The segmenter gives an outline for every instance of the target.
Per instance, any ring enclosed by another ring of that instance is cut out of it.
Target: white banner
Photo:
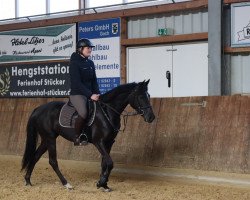
[[[39,28],[18,30],[5,32],[0,32],[0,63],[7,62],[13,62],[41,60],[69,59],[71,54],[75,51],[76,31],[76,24],[67,24],[69,25],[52,26]]]
[[[232,4],[231,7],[231,16],[232,14],[231,21],[231,45],[232,47],[243,46],[250,46],[250,3],[241,3],[239,4]]]
[[[96,69],[97,77],[120,77],[120,45],[119,47],[120,42],[120,38],[119,37],[115,37],[111,38],[93,39],[91,40],[95,46],[90,59],[94,61]],[[119,45],[114,45],[114,44],[118,44]]]

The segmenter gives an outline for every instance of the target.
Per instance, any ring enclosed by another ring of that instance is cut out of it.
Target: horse
[[[143,117],[145,122],[151,123],[155,118],[154,112],[150,103],[150,96],[148,93],[148,84],[150,80],[137,83],[129,83],[120,85],[113,89],[101,95],[96,104],[96,112],[94,120],[91,126],[89,127],[91,135],[90,143],[94,145],[100,153],[102,158],[101,163],[101,167],[100,180],[96,183],[97,188],[102,188],[106,191],[111,191],[107,183],[112,169],[113,169],[113,161],[110,155],[110,151],[121,126],[121,116],[128,104],[139,114]],[[46,104],[41,105],[34,109],[29,118],[26,129],[27,134],[25,150],[22,161],[22,169],[26,171],[24,178],[27,186],[32,186],[31,181],[31,174],[36,164],[44,153],[48,150],[49,159],[49,163],[59,178],[63,186],[68,189],[73,189],[73,187],[65,178],[59,170],[57,159],[56,142],[57,137],[60,136],[72,142],[74,141],[74,134],[70,133],[59,124],[59,114],[65,102],[57,101],[53,101]],[[40,143],[38,146],[38,137],[40,134]]]

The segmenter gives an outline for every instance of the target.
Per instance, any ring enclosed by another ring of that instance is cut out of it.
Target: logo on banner
[[[118,32],[118,23],[112,23],[112,34],[117,34]]]
[[[3,96],[9,91],[10,85],[10,75],[8,69],[5,69],[7,70],[3,73],[0,73],[0,95]]]
[[[236,33],[238,33],[238,41],[240,41],[250,39],[250,23],[240,31]]]

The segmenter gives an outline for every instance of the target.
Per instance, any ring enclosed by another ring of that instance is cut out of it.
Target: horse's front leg
[[[103,174],[106,172],[107,168],[107,165],[105,161],[105,159],[106,158],[102,157],[102,161],[101,165],[102,169],[100,177],[104,175]],[[108,154],[110,155],[110,152],[113,145],[115,141],[114,139],[113,141],[107,142],[105,144],[105,148]]]
[[[108,179],[112,169],[113,169],[113,163],[112,159],[109,154],[111,149],[114,142],[115,141],[110,142],[105,144],[102,142],[95,144],[95,145],[101,154],[102,156],[102,164],[101,162],[102,169],[100,177],[100,179],[97,184],[97,188],[103,187],[105,191],[107,191],[108,192],[112,190],[107,186]]]

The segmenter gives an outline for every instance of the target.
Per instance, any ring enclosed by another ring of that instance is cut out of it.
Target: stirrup
[[[81,133],[79,137],[76,139],[79,140],[79,146],[86,146],[88,143],[88,138],[86,134],[85,133]]]

